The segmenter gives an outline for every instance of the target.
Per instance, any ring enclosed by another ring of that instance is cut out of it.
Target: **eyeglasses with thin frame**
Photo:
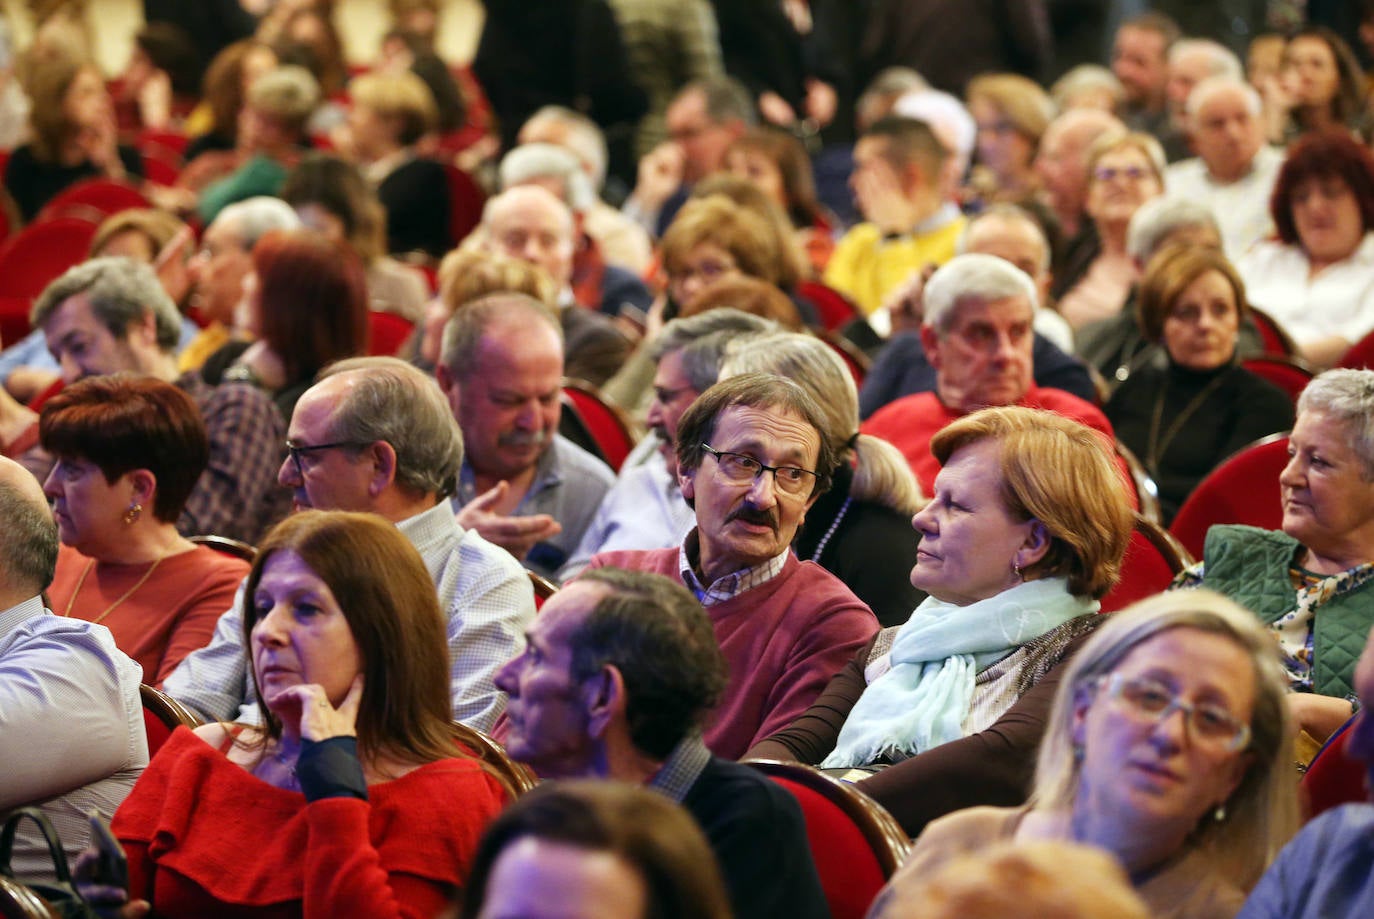
[[[1097,167],[1093,172],[1093,177],[1099,182],[1108,182],[1118,178],[1122,178],[1137,182],[1153,175],[1152,170],[1139,166],[1129,166],[1125,167]]]
[[[293,462],[299,476],[304,479],[305,473],[301,459],[301,456],[325,450],[343,448],[357,448],[365,445],[350,441],[343,441],[312,445],[300,445],[288,439],[285,443],[288,454]]]
[[[1100,678],[1098,685],[1105,689],[1106,695],[1128,713],[1152,724],[1157,724],[1165,720],[1175,711],[1182,712],[1195,740],[1200,743],[1216,746],[1231,752],[1240,751],[1248,745],[1251,735],[1251,728],[1220,705],[1206,702],[1190,703],[1184,701],[1168,687],[1159,681],[1145,677],[1128,679],[1117,672]]]
[[[714,457],[718,468],[723,477],[732,484],[741,485],[751,484],[766,472],[772,473],[775,485],[779,491],[794,496],[809,493],[822,478],[818,472],[791,465],[770,466],[746,454],[716,449],[702,442],[701,448]]]

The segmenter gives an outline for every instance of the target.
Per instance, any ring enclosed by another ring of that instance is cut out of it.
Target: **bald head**
[[[572,212],[557,196],[539,185],[520,185],[507,190],[489,200],[483,212],[483,225],[491,247],[494,251],[544,268],[561,287],[570,283],[577,228]]]
[[[1064,224],[1075,225],[1081,215],[1087,187],[1087,152],[1097,139],[1111,132],[1126,133],[1126,125],[1109,113],[1094,109],[1072,109],[1052,121],[1043,134],[1034,167],[1044,181],[1050,205]]]
[[[24,468],[8,458],[0,457],[0,518],[5,524],[0,530],[0,609],[6,609],[22,601],[39,595],[52,581],[58,549],[57,528],[47,501],[36,478]]]

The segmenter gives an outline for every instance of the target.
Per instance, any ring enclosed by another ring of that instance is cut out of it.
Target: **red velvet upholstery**
[[[402,317],[389,313],[374,311],[368,312],[369,331],[369,343],[368,354],[376,356],[394,356],[412,333],[415,325]]]
[[[1101,612],[1106,613],[1117,611],[1136,601],[1158,593],[1168,588],[1175,575],[1193,562],[1187,551],[1156,523],[1137,514],[1135,527],[1123,561],[1121,578],[1117,584],[1101,601]]]
[[[450,209],[450,241],[455,248],[480,222],[485,199],[485,195],[472,177],[451,163],[445,163]]]
[[[1341,357],[1336,366],[1343,368],[1363,369],[1374,367],[1374,331],[1355,344]]]
[[[1214,524],[1227,523],[1247,524],[1268,529],[1280,529],[1282,522],[1282,508],[1278,478],[1287,461],[1288,437],[1285,433],[1262,438],[1228,458],[1202,481],[1184,503],[1170,527],[1171,532],[1197,559],[1202,557],[1207,530]]]
[[[762,771],[792,794],[798,800],[804,817],[809,844],[833,919],[862,919],[872,902],[904,857],[909,841],[890,814],[855,786],[833,778],[811,767],[796,763],[750,760],[745,763]]]
[[[802,281],[797,286],[796,292],[803,299],[815,306],[819,315],[821,326],[830,331],[837,332],[847,323],[859,317],[860,313],[851,301],[838,291],[818,281]]]
[[[1269,355],[1242,360],[1242,367],[1279,387],[1287,393],[1295,405],[1300,394],[1315,375],[1306,364],[1294,359]]]
[[[0,247],[0,334],[6,344],[16,341],[29,332],[28,314],[32,299],[38,296],[48,284],[67,269],[85,259],[97,226],[89,221],[71,217],[59,217],[34,224],[7,239]]]
[[[563,400],[564,409],[574,412],[584,428],[594,441],[604,460],[617,472],[639,440],[630,422],[620,410],[607,401],[596,388],[582,381],[564,379]]]
[[[1297,349],[1295,344],[1289,335],[1276,320],[1257,308],[1251,307],[1250,314],[1258,329],[1265,348],[1265,353],[1282,357],[1292,357],[1296,355]]]
[[[48,219],[62,214],[72,205],[84,205],[95,210],[103,217],[131,208],[146,208],[151,206],[149,201],[139,190],[124,182],[102,179],[90,179],[73,184],[51,199],[44,207],[35,220],[35,225]]]
[[[1365,764],[1350,757],[1345,750],[1355,718],[1351,717],[1328,741],[1312,762],[1302,780],[1301,785],[1308,810],[1306,816],[1310,818],[1339,805],[1367,801],[1365,782],[1367,771]]]

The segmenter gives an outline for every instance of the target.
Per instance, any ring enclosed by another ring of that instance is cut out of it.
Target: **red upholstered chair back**
[[[395,356],[414,330],[413,323],[397,315],[373,310],[368,312],[369,338],[368,354],[374,356]]]
[[[29,333],[28,313],[32,302],[49,283],[70,267],[84,260],[97,227],[95,222],[74,217],[58,217],[35,223],[5,240],[0,249],[0,308],[0,334],[7,346]]]
[[[876,896],[899,865],[909,846],[909,839],[890,814],[858,788],[803,764],[750,759],[745,763],[765,773],[797,798],[804,816],[808,842],[833,919],[862,919]]]
[[[81,181],[66,188],[47,203],[36,219],[36,223],[61,214],[72,205],[84,205],[97,211],[103,218],[123,210],[134,208],[146,208],[151,206],[149,200],[133,186],[123,182],[98,178]]]
[[[1277,386],[1289,395],[1295,406],[1299,395],[1314,376],[1312,369],[1299,359],[1267,355],[1243,360],[1242,367]]]
[[[1288,333],[1277,321],[1261,310],[1251,306],[1250,315],[1258,329],[1265,348],[1265,353],[1282,357],[1294,357],[1298,353],[1296,344]]]
[[[1130,488],[1129,494],[1133,502],[1133,509],[1146,519],[1155,523],[1162,522],[1162,515],[1157,486],[1135,454],[1119,439],[1113,437],[1113,443],[1117,464]]]
[[[1339,805],[1366,801],[1365,781],[1367,770],[1365,764],[1350,757],[1346,749],[1354,720],[1352,716],[1327,742],[1312,761],[1301,782],[1301,786],[1307,809],[1305,816],[1309,819]]]
[[[485,203],[485,195],[474,179],[467,173],[450,163],[445,163],[450,210],[449,228],[451,244],[456,247],[481,221],[482,210]]]
[[[1374,367],[1374,332],[1371,332],[1355,344],[1341,357],[1336,366],[1343,368],[1362,369]]]
[[[818,281],[808,280],[798,283],[796,290],[798,295],[816,307],[822,328],[836,333],[847,323],[859,317],[860,313],[851,301],[840,292]]]
[[[1197,486],[1180,509],[1170,528],[1171,533],[1197,558],[1202,558],[1207,530],[1214,524],[1231,523],[1246,524],[1267,529],[1279,529],[1282,524],[1282,507],[1278,478],[1287,461],[1288,437],[1286,432],[1257,440],[1224,461]]]
[[[580,380],[565,378],[563,382],[563,407],[574,414],[595,444],[603,459],[615,470],[619,470],[639,439],[638,429],[620,408],[607,400],[595,386]]]
[[[152,686],[141,684],[140,688],[143,710],[143,714],[150,758],[157,752],[178,726],[197,727],[203,722],[198,717],[183,705]]]
[[[1117,611],[1134,602],[1167,589],[1176,574],[1195,561],[1185,548],[1157,524],[1137,513],[1134,530],[1124,558],[1119,583],[1101,600],[1101,612],[1106,613]]]

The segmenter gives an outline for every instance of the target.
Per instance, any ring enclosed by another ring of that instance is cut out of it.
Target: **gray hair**
[[[1042,254],[1039,267],[1042,272],[1049,269],[1051,262],[1051,248],[1043,224],[1024,208],[1008,202],[996,202],[969,219],[959,237],[956,248],[958,254],[969,254],[968,245],[975,226],[987,219],[994,218],[1022,224],[1032,229],[1041,246]]]
[[[596,203],[596,193],[577,156],[567,148],[545,143],[531,143],[515,147],[502,158],[498,169],[500,186],[503,190],[543,178],[558,179],[563,189],[562,200],[575,213],[584,213]]]
[[[694,390],[703,392],[716,382],[730,341],[740,335],[758,334],[777,331],[779,327],[776,322],[729,307],[721,307],[689,317],[679,317],[669,321],[654,340],[649,353],[655,364],[674,351],[682,351],[682,369]]]
[[[1226,805],[1227,818],[1220,823],[1204,816],[1188,844],[1204,847],[1227,868],[1240,886],[1251,887],[1296,827],[1296,801],[1291,780],[1292,740],[1286,696],[1287,683],[1274,651],[1272,634],[1252,613],[1222,595],[1202,588],[1157,594],[1109,616],[1077,654],[1073,656],[1059,686],[1041,744],[1031,799],[1033,808],[1051,810],[1070,809],[1080,791],[1080,775],[1073,734],[1075,708],[1096,691],[1096,681],[1112,672],[1137,647],[1172,629],[1190,628],[1227,638],[1246,654],[1254,673],[1255,693],[1250,724],[1251,740],[1246,752],[1253,761]]]
[[[562,125],[569,131],[564,141],[589,171],[594,185],[598,189],[605,183],[609,155],[605,135],[595,121],[572,109],[557,105],[546,105],[538,110],[527,120],[526,125],[547,120]]]
[[[447,401],[434,379],[399,358],[378,356],[345,359],[325,367],[318,379],[348,374],[355,380],[330,417],[331,438],[361,444],[385,440],[396,452],[396,482],[415,493],[446,496],[454,492],[463,457],[462,435]]]
[[[1216,75],[1199,82],[1190,92],[1185,105],[1185,114],[1194,115],[1216,94],[1229,89],[1242,93],[1251,114],[1257,116],[1261,114],[1263,109],[1263,101],[1258,91],[1241,77],[1229,75]]]
[[[465,380],[473,369],[480,344],[489,327],[502,320],[520,320],[527,328],[530,323],[545,322],[558,336],[561,343],[563,334],[558,318],[548,306],[528,295],[514,292],[504,292],[487,295],[465,304],[453,314],[444,328],[440,360],[440,365],[457,380]]]
[[[1171,66],[1179,61],[1185,56],[1192,54],[1205,55],[1208,61],[1209,76],[1224,76],[1239,80],[1244,77],[1244,69],[1239,58],[1228,48],[1214,40],[1202,38],[1181,38],[1170,47],[1168,54],[1168,62]]]
[[[31,478],[28,472],[11,460],[5,460],[8,475],[0,477],[0,519],[6,522],[0,529],[0,555],[4,560],[4,581],[7,588],[37,595],[47,588],[53,579],[59,546],[58,532],[55,520],[36,483],[31,487],[9,480],[10,475]]]
[[[859,434],[858,392],[851,372],[835,350],[815,336],[781,331],[735,339],[720,370],[721,380],[745,373],[769,373],[794,380],[813,398],[820,411],[822,436],[839,445],[841,462],[848,461],[852,450],[858,461],[848,494],[857,500],[874,502],[911,515],[925,502],[908,462],[894,446],[874,436]]]
[[[899,98],[894,105],[892,114],[923,121],[942,139],[947,135],[954,141],[954,147],[948,152],[966,165],[974,150],[977,136],[977,124],[960,98],[939,90],[928,88],[908,93]]]
[[[268,196],[257,196],[227,205],[218,214],[211,225],[220,224],[231,228],[232,232],[241,239],[244,251],[250,250],[264,234],[273,230],[294,230],[303,226],[295,210],[282,199]]]
[[[942,334],[948,331],[956,319],[958,303],[965,300],[976,300],[987,303],[1020,296],[1025,297],[1032,312],[1039,304],[1034,284],[1028,275],[1004,259],[987,254],[972,253],[957,256],[936,271],[925,285],[923,324]]]
[[[125,257],[99,257],[88,260],[69,269],[49,284],[35,301],[30,317],[31,325],[36,328],[44,325],[54,311],[72,297],[83,294],[87,297],[94,315],[117,339],[126,339],[129,327],[150,311],[155,317],[158,347],[164,352],[171,353],[180,341],[181,319],[177,308],[148,264]]]
[[[1320,374],[1305,386],[1297,402],[1297,414],[1312,410],[1330,416],[1344,427],[1364,470],[1362,478],[1366,481],[1374,480],[1374,369],[1332,369]]]
[[[1063,112],[1070,109],[1073,97],[1080,94],[1099,90],[1109,92],[1118,107],[1124,100],[1124,89],[1121,83],[1109,68],[1095,64],[1081,64],[1072,68],[1059,78],[1050,88],[1050,95],[1058,111]]]
[[[1139,264],[1145,265],[1171,234],[1185,227],[1205,226],[1216,232],[1220,239],[1220,229],[1211,207],[1197,200],[1186,198],[1161,196],[1150,200],[1141,205],[1129,222],[1126,245],[1127,254]]]
[[[310,71],[300,65],[281,65],[257,78],[247,90],[247,104],[286,122],[297,130],[303,130],[306,122],[320,102],[321,94],[320,86]]]
[[[758,118],[752,95],[745,85],[735,78],[725,75],[697,79],[688,83],[674,97],[675,102],[694,92],[702,93],[707,117],[715,124],[719,125],[738,120],[749,126],[756,125]]]

